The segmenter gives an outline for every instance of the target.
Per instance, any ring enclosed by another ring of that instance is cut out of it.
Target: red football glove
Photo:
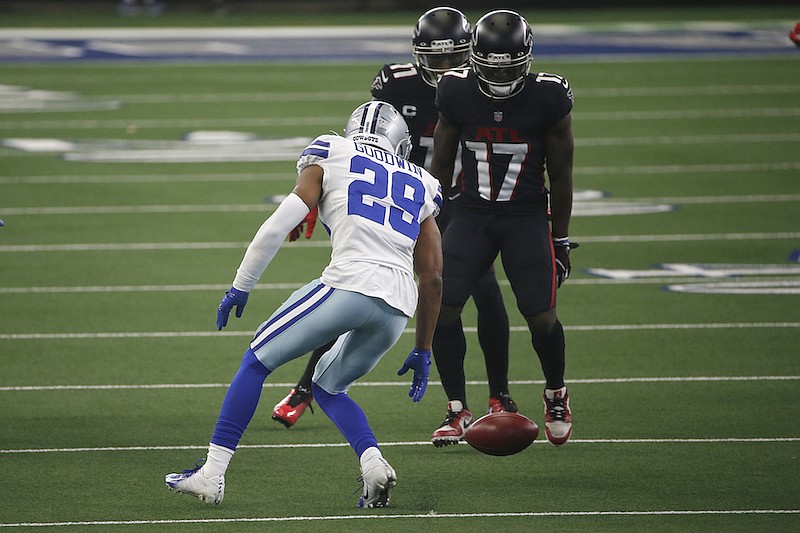
[[[299,225],[290,232],[288,237],[290,242],[296,241],[300,236],[303,231],[303,225],[306,224],[305,234],[305,238],[309,239],[312,237],[317,219],[318,211],[318,207],[314,206]]]

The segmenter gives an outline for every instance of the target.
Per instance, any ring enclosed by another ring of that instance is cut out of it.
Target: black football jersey
[[[546,208],[545,159],[545,137],[548,130],[570,113],[573,105],[572,91],[566,79],[558,75],[543,73],[528,73],[521,92],[508,99],[491,99],[480,91],[474,71],[448,72],[439,82],[436,104],[442,115],[460,127],[461,160],[463,171],[457,185],[460,189],[462,202],[475,208],[532,211]]]
[[[433,132],[438,119],[438,113],[435,103],[435,97],[436,89],[425,82],[414,64],[410,63],[384,65],[375,78],[372,84],[371,93],[374,98],[390,103],[402,114],[408,125],[412,143],[412,151],[409,160],[419,166],[429,168],[433,150]]]

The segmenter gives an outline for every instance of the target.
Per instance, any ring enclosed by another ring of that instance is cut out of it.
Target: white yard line
[[[769,376],[692,376],[670,377],[650,377],[570,379],[569,384],[649,383],[724,382],[796,381],[800,380],[800,376],[796,375]],[[37,392],[70,390],[74,391],[97,390],[151,390],[227,388],[230,383],[200,383],[198,384],[148,384],[134,385],[130,384],[80,385],[5,386],[0,387],[0,392]],[[356,383],[355,387],[408,387],[406,381],[364,381]],[[539,385],[543,384],[544,380],[510,380],[508,384],[520,386]],[[293,387],[295,383],[264,382],[263,388],[276,388],[281,389]],[[487,381],[467,381],[465,385],[474,386],[486,385]],[[429,385],[442,385],[439,381],[431,380]]]
[[[119,251],[168,250],[245,249],[249,243],[245,242],[165,242],[163,243],[94,243],[82,244],[0,245],[0,253],[41,252]],[[773,233],[720,233],[698,234],[664,234],[585,236],[576,239],[583,243],[621,243],[644,242],[690,242],[756,240],[790,240],[800,238],[800,232],[777,232]],[[284,249],[301,248],[323,248],[330,247],[330,241],[298,241],[284,247]]]
[[[184,213],[255,212],[268,213],[277,208],[275,204],[259,203],[261,204],[215,204],[203,205],[191,204],[169,205],[153,205],[83,206],[23,207],[1,208],[0,212],[5,216],[76,215],[90,215],[107,214],[111,215],[126,214],[159,213],[179,214]],[[614,197],[597,200],[598,203],[607,203],[611,206],[633,203],[709,204],[796,202],[800,201],[800,194],[777,194],[773,195],[759,195],[684,197],[618,198]]]
[[[800,437],[775,437],[773,438],[656,438],[634,439],[570,439],[569,444],[708,444],[731,443],[756,444],[765,443],[800,442]],[[185,445],[98,447],[55,448],[4,449],[0,449],[0,455],[51,453],[83,453],[106,452],[151,451],[206,450],[209,444]],[[268,444],[259,444],[239,445],[236,449],[276,449],[280,450],[295,449],[336,448],[350,447],[349,443],[345,442],[331,443]],[[380,442],[382,447],[432,446],[430,441],[406,441],[404,442]],[[534,444],[548,444],[548,440],[542,439],[534,442]],[[458,444],[467,445],[466,441]]]
[[[290,173],[240,173],[220,174],[178,174],[160,175],[140,174],[124,175],[49,175],[27,176],[0,176],[0,185],[19,184],[36,184],[40,185],[86,183],[120,184],[141,183],[159,183],[214,182],[225,183],[239,181],[267,181],[286,180],[292,182],[296,177]],[[794,162],[703,164],[687,164],[665,165],[596,166],[576,167],[576,173],[585,175],[612,174],[639,175],[668,174],[678,174],[685,175],[712,173],[727,173],[748,174],[754,172],[792,171],[800,169],[800,161]],[[746,176],[749,180],[752,176]]]
[[[242,517],[182,519],[74,521],[0,523],[0,527],[65,527],[84,526],[163,525],[186,524],[271,523],[283,523],[360,520],[381,521],[413,520],[414,526],[421,529],[426,526],[419,521],[434,521],[443,520],[450,521],[463,518],[533,518],[608,517],[675,516],[720,515],[776,515],[800,513],[800,509],[739,509],[733,510],[701,509],[695,510],[596,511],[552,511],[532,512],[442,513],[431,512],[423,514],[378,514],[366,513],[355,515],[318,515],[275,517]]]
[[[92,293],[187,292],[224,291],[229,289],[230,285],[218,284],[189,284],[185,285],[114,285],[92,286],[38,286],[16,287],[0,287],[0,294],[69,294]],[[664,276],[653,276],[645,278],[618,279],[606,278],[569,278],[569,286],[578,285],[590,286],[595,285],[644,285],[678,283],[687,284],[703,284],[708,283],[708,277],[700,277],[696,279],[665,274]],[[303,286],[305,282],[296,283],[259,283],[253,290],[294,290]],[[797,283],[793,278],[789,280],[782,280],[772,276],[756,276],[747,277],[750,283],[789,284],[793,286]],[[502,286],[510,286],[508,279],[498,279],[498,284]],[[714,282],[716,284],[725,282],[726,277]]]
[[[248,117],[232,118],[174,119],[170,120],[154,118],[122,119],[107,119],[19,120],[3,121],[2,130],[18,131],[44,129],[74,130],[125,129],[134,122],[140,128],[156,129],[215,128],[238,128],[337,125],[341,122],[341,116],[289,116],[287,117]],[[661,110],[599,111],[585,111],[575,115],[582,121],[637,121],[703,119],[708,118],[731,119],[748,119],[758,117],[772,117],[786,119],[800,116],[800,107],[775,107],[771,108],[667,109]]]
[[[143,332],[85,332],[63,333],[10,333],[0,334],[0,340],[72,340],[80,339],[171,338],[204,337],[220,336],[252,337],[253,331],[228,331]],[[800,322],[757,322],[755,323],[705,323],[683,324],[619,324],[597,325],[564,325],[565,330],[574,332],[663,330],[716,329],[787,329],[800,328]],[[513,326],[509,328],[511,332],[527,332],[528,328],[524,326]],[[464,327],[465,332],[477,332],[476,327]],[[404,334],[414,334],[414,328],[406,328]]]
[[[286,180],[293,183],[297,176],[293,172],[279,173],[266,173],[196,174],[150,174],[116,175],[112,174],[98,175],[52,175],[11,177],[7,176],[0,177],[0,185],[19,184],[31,184],[42,185],[86,183],[107,184],[156,183],[183,183],[187,182],[194,183],[218,183]]]
[[[361,101],[364,97],[364,91],[327,91],[323,93],[313,92],[303,92],[213,93],[182,93],[118,94],[95,96],[96,100],[117,100],[133,104],[158,104],[240,102],[251,103],[255,102],[324,101]],[[794,84],[775,84],[773,85],[713,85],[702,87],[678,86],[586,88],[580,90],[580,98],[656,97],[673,96],[710,96],[717,98],[724,95],[779,94],[800,94],[800,89]]]

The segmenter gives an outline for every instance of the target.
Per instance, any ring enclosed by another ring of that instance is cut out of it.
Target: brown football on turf
[[[515,454],[527,448],[538,437],[539,429],[536,423],[523,415],[512,412],[499,412],[487,414],[471,424],[466,432],[465,439],[472,447],[479,451],[490,455],[503,456]]]

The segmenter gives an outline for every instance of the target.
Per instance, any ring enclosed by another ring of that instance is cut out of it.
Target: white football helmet
[[[381,101],[374,100],[360,105],[351,115],[346,125],[344,136],[358,143],[376,147],[394,154],[403,159],[407,159],[411,151],[411,140],[407,125],[403,117],[391,104]]]

